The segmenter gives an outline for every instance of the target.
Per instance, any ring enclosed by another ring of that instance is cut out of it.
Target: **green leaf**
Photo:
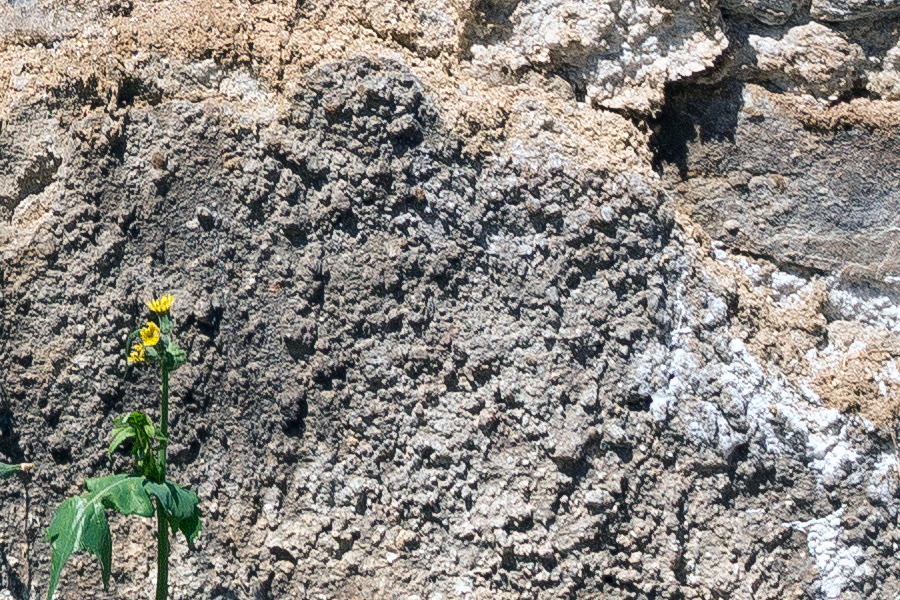
[[[4,479],[10,477],[16,473],[22,471],[21,465],[11,465],[3,463],[0,463],[0,479]]]
[[[111,537],[107,520],[102,504],[89,497],[79,496],[68,499],[59,507],[47,532],[47,538],[51,543],[52,548],[51,567],[51,575],[47,598],[51,600],[58,584],[59,577],[63,567],[72,553],[81,550],[86,550],[98,557],[101,565],[101,572],[104,586],[108,585],[111,568]]]
[[[171,372],[175,371],[179,367],[185,363],[187,359],[185,351],[175,342],[170,342],[165,349],[165,355],[163,359],[163,366]]]
[[[150,418],[143,413],[136,411],[125,416],[114,418],[114,427],[112,433],[113,439],[110,445],[110,454],[122,443],[127,440],[133,440],[131,454],[135,461],[135,468],[138,473],[154,481],[162,481],[161,470],[157,458],[160,447],[166,441]]]
[[[145,485],[148,492],[157,498],[165,513],[173,530],[182,532],[189,544],[195,540],[201,529],[199,502],[198,496],[192,491],[168,481],[162,484],[147,481]]]
[[[140,333],[140,329],[135,329],[127,336],[126,341],[125,348],[125,352],[126,358],[131,351],[133,347],[134,340],[138,337]]]
[[[103,586],[108,586],[111,569],[112,541],[105,509],[115,510],[125,515],[153,516],[155,512],[151,496],[156,498],[173,530],[182,532],[190,545],[195,540],[201,529],[199,499],[195,493],[169,481],[159,484],[135,474],[122,474],[85,480],[86,494],[68,499],[59,507],[47,532],[47,538],[52,548],[50,584],[47,599],[52,600],[63,568],[69,557],[75,552],[85,550],[99,558]]]
[[[115,475],[107,477],[86,480],[85,485],[89,493],[68,499],[59,507],[47,532],[47,538],[52,548],[50,583],[47,598],[51,600],[56,589],[62,569],[72,553],[85,549],[99,559],[104,586],[108,586],[111,569],[112,541],[105,509],[114,509],[126,515],[133,514],[152,516],[154,511],[151,501],[143,487],[144,478],[136,475]]]
[[[125,424],[120,426],[117,419],[114,427],[112,431],[112,440],[108,449],[108,454],[112,455],[115,450],[124,442],[135,437],[136,433],[131,425]]]
[[[85,480],[85,486],[92,495],[98,495],[104,507],[114,510],[126,516],[134,514],[146,517],[154,516],[154,509],[144,486],[147,482],[144,477],[133,474],[121,474]]]

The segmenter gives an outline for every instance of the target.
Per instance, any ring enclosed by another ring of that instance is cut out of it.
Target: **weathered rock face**
[[[721,4],[722,8],[732,14],[750,16],[767,25],[780,25],[786,22],[799,11],[803,4],[800,0],[724,0]]]
[[[895,175],[900,167],[900,128],[886,127],[873,130],[853,127],[822,131],[784,113],[777,96],[758,86],[732,83],[723,87],[693,89],[672,99],[664,116],[666,137],[658,142],[663,155],[679,168],[683,179],[675,185],[686,212],[715,237],[742,250],[807,269],[851,275],[870,272],[873,278],[897,277],[896,201],[900,194],[900,184]]]
[[[566,69],[566,74],[592,103],[609,109],[649,111],[662,104],[665,83],[704,71],[711,67],[727,46],[727,39],[720,27],[722,19],[711,3],[607,1],[587,1],[518,2],[508,18],[503,32],[471,47],[474,64],[492,71],[503,69],[517,71],[525,67]]]
[[[125,374],[121,346],[154,292],[174,291],[179,336],[191,360],[173,379],[172,473],[202,497],[205,529],[195,552],[177,544],[172,578],[175,598],[744,598],[894,598],[900,591],[894,564],[898,477],[891,439],[900,383],[893,212],[897,204],[897,45],[900,29],[884,2],[632,2],[210,3],[165,1],[0,6],[0,461],[34,460],[40,465],[25,487],[0,486],[0,599],[35,598],[45,590],[49,552],[40,535],[59,501],[88,477],[127,467],[127,457],[104,454],[112,417],[137,408],[156,414],[154,378],[143,370]],[[79,558],[68,566],[60,598],[139,596],[152,584],[151,523],[115,517],[114,589],[90,592],[99,579],[91,560]]]
[[[867,18],[876,18],[892,12],[900,10],[900,4],[894,0],[812,0],[811,7],[811,15],[815,18],[825,21],[844,21]]]

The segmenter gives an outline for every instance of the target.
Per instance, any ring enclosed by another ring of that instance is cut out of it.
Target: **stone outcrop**
[[[124,337],[143,317],[143,301],[155,292],[175,292],[179,336],[191,359],[173,378],[172,473],[200,493],[206,527],[194,552],[178,543],[173,558],[173,598],[521,599],[894,598],[900,591],[894,562],[899,480],[893,440],[900,386],[897,302],[898,43],[900,27],[892,2],[595,0],[364,2],[123,1],[89,3],[49,1],[0,5],[0,460],[38,463],[25,488],[0,485],[0,600],[34,598],[44,593],[49,553],[41,535],[56,505],[84,479],[127,466],[126,456],[105,456],[111,418],[134,409],[156,410],[153,377],[122,365]],[[88,556],[69,563],[59,598],[141,596],[152,582],[149,521],[114,517],[114,588],[104,596]]]

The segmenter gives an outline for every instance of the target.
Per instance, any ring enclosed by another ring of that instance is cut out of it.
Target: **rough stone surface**
[[[200,493],[206,527],[194,552],[175,544],[172,598],[577,599],[890,599],[897,596],[898,463],[892,438],[900,411],[900,310],[896,261],[899,25],[887,2],[835,2],[615,0],[249,2],[192,0],[43,1],[0,5],[0,460],[38,462],[30,478],[0,485],[0,600],[40,598],[47,584],[48,548],[41,535],[58,503],[86,478],[126,467],[126,456],[105,457],[111,418],[141,407],[156,415],[154,378],[122,365],[123,336],[143,318],[143,301],[154,292],[174,291],[179,335],[192,360],[173,377],[172,475]],[[113,517],[115,552],[112,589],[101,593],[95,562],[79,556],[68,566],[59,598],[144,597],[153,582],[150,521]]]
[[[818,96],[836,98],[839,94],[849,92],[859,85],[866,62],[866,58],[862,46],[849,41],[823,24],[813,22],[807,25],[792,27],[786,30],[782,36],[775,38],[757,33],[749,34],[748,41],[753,53],[753,63],[755,67],[754,79],[769,82],[782,90],[805,91]]]
[[[665,84],[703,71],[711,67],[727,46],[727,39],[720,27],[722,19],[709,3],[644,2],[583,0],[579,2],[555,0],[550,2],[534,1],[517,3],[501,29],[482,42],[472,46],[473,63],[493,71],[500,69],[515,72],[525,67],[542,68],[549,66],[565,71],[566,75],[591,103],[605,108],[648,112],[661,105]]]
[[[811,15],[815,18],[827,21],[844,21],[867,18],[876,18],[900,10],[900,3],[895,0],[811,0]]]
[[[746,15],[754,18],[762,23],[769,25],[780,25],[785,23],[800,10],[804,3],[799,0],[725,0],[720,4],[724,10],[735,15]]]
[[[661,151],[685,176],[676,185],[685,213],[719,239],[742,250],[771,257],[781,263],[849,275],[869,272],[880,281],[900,275],[895,203],[900,194],[900,183],[894,175],[900,167],[900,127],[892,126],[872,131],[857,127],[825,131],[809,128],[783,111],[776,95],[756,85],[730,84],[712,89],[706,87],[673,97],[665,116],[665,137],[659,140]]]

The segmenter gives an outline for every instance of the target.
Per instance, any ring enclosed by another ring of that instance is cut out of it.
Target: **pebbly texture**
[[[627,0],[603,2],[589,1],[518,2],[504,25],[505,30],[472,47],[473,63],[492,69],[520,70],[525,66],[544,68],[549,65],[566,70],[567,75],[591,103],[610,109],[648,111],[661,104],[665,83],[701,72],[711,67],[727,46],[727,39],[720,27],[722,19],[711,3],[637,2]]]
[[[82,140],[53,185],[70,191],[64,212],[49,211],[40,228],[39,252],[9,257],[4,266],[5,353],[11,453],[49,456],[62,467],[40,475],[41,494],[70,491],[76,473],[104,468],[102,432],[114,414],[149,404],[150,378],[137,375],[121,381],[120,338],[141,312],[140,299],[163,286],[176,290],[182,306],[183,338],[194,362],[176,376],[173,465],[204,497],[208,523],[201,552],[188,559],[175,594],[202,574],[212,598],[230,593],[270,595],[377,593],[377,571],[427,562],[439,586],[476,585],[508,594],[585,590],[584,558],[603,530],[628,526],[588,507],[615,499],[594,488],[605,481],[579,473],[585,457],[604,439],[592,415],[602,410],[628,417],[630,398],[620,391],[618,403],[598,405],[623,379],[628,358],[664,319],[657,261],[669,223],[659,212],[660,197],[638,181],[591,178],[563,169],[540,172],[509,162],[463,163],[458,142],[442,135],[418,82],[396,64],[358,59],[318,70],[275,122],[242,123],[214,107],[173,102],[129,110],[128,124],[111,143],[101,136],[104,120],[88,117],[72,125]],[[120,573],[120,589],[135,591],[145,575]],[[604,451],[610,469],[626,471],[631,460]],[[524,477],[514,466],[524,463],[547,478]],[[80,266],[60,272],[53,268],[63,256]],[[39,501],[33,518],[45,522],[50,507]],[[28,401],[44,408],[36,414],[13,410]],[[40,332],[54,336],[39,348],[28,345]],[[275,561],[275,569],[254,577],[257,566]],[[44,430],[46,439],[23,439],[29,430]],[[459,553],[450,563],[444,549],[456,545]],[[85,426],[98,432],[80,444]],[[554,530],[572,531],[573,539],[558,538]],[[222,461],[227,448],[242,458]]]
[[[899,23],[885,2],[698,2],[581,0],[282,3],[190,0],[70,2],[0,4],[0,460],[39,463],[24,489],[0,485],[0,600],[38,598],[45,590],[48,550],[40,535],[58,502],[84,479],[126,466],[125,456],[105,457],[106,437],[113,416],[135,409],[156,410],[154,380],[147,372],[124,373],[121,345],[153,292],[174,291],[180,337],[192,360],[173,377],[172,476],[199,491],[206,527],[194,553],[178,542],[173,559],[173,598],[519,599],[894,598],[900,591],[895,567],[898,465],[891,438],[900,410],[900,325],[894,264]],[[114,587],[102,593],[94,562],[78,557],[67,570],[60,598],[142,596],[152,586],[151,523],[115,517]]]

